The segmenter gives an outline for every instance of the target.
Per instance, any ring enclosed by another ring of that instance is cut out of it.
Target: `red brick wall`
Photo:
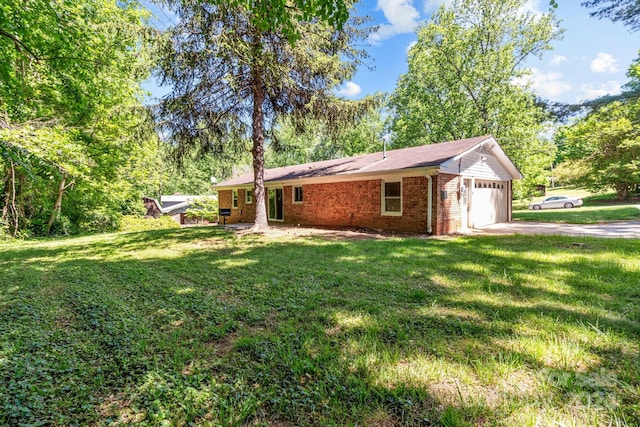
[[[427,200],[428,180],[424,177],[402,178],[402,216],[381,216],[381,180],[375,180],[320,184],[303,184],[303,194],[304,200],[302,204],[293,204],[293,186],[283,186],[284,221],[275,224],[353,227],[363,227],[389,231],[425,233],[427,229]],[[432,234],[446,234],[458,231],[462,227],[461,208],[461,200],[459,192],[459,176],[441,174],[433,178],[434,190],[432,196]],[[232,216],[227,218],[227,223],[253,222],[255,213],[255,204],[245,205],[245,190],[239,189],[238,209],[232,209]],[[231,207],[231,190],[222,190],[218,195],[221,208]],[[445,200],[441,199],[442,190],[447,190],[449,197]]]
[[[462,216],[461,212],[462,202],[461,195],[459,191],[460,177],[455,175],[441,174],[435,177],[437,190],[434,195],[436,199],[436,218],[434,218],[434,226],[433,230],[436,235],[455,233],[460,230],[462,226]],[[447,191],[447,199],[442,198],[442,191]]]
[[[381,180],[375,180],[320,184],[303,185],[303,204],[293,203],[293,186],[283,186],[284,222],[275,222],[293,225],[305,225],[351,227],[363,227],[390,231],[423,233],[427,231],[427,179],[423,177],[402,178],[402,216],[382,216],[381,211]],[[232,209],[232,216],[227,218],[227,223],[252,222],[255,214],[255,205],[244,205],[244,190],[239,190],[239,209]],[[221,190],[218,195],[221,208],[231,207],[231,190]],[[434,201],[434,211],[436,206]]]
[[[255,217],[255,201],[250,204],[246,204],[246,191],[251,191],[253,190],[238,189],[238,208],[236,209],[232,208],[232,190],[223,190],[218,192],[219,208],[231,208],[231,216],[226,218],[226,223],[238,223],[253,222]],[[219,218],[219,222],[223,222],[223,217]]]

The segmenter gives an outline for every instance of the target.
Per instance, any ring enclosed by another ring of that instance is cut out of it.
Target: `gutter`
[[[433,181],[431,175],[426,175],[426,177],[428,181],[428,189],[427,212],[427,232],[432,235],[432,197],[433,191],[432,187]]]
[[[306,177],[296,178],[264,180],[265,187],[269,185],[274,186],[286,186],[291,185],[295,186],[315,184],[327,184],[339,182],[349,182],[381,179],[388,176],[401,177],[414,177],[434,171],[438,171],[440,166],[437,165],[413,168],[384,170],[371,172],[367,171],[334,175],[329,175],[317,177]],[[252,188],[254,182],[250,182],[231,184],[225,184],[214,186],[217,191],[234,189],[239,188]]]

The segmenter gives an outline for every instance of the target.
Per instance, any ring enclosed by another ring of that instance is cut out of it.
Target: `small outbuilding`
[[[157,218],[160,216],[169,216],[181,225],[198,223],[198,218],[191,218],[186,215],[187,211],[191,208],[195,201],[204,199],[208,197],[216,197],[214,196],[207,196],[185,195],[176,194],[174,195],[162,195],[159,203],[157,199],[147,197],[143,197],[143,201],[144,205],[147,210],[145,217],[150,217]]]
[[[331,160],[264,170],[264,174],[268,220],[273,223],[310,226],[361,227],[388,231],[426,233],[440,235],[511,220],[512,208],[512,181],[524,177],[492,136],[483,136],[472,138]],[[220,207],[232,210],[226,223],[253,222],[255,215],[253,188],[254,176],[252,172],[217,184]]]

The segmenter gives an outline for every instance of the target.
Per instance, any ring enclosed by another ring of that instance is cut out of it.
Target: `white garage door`
[[[507,182],[502,181],[476,180],[472,193],[471,216],[471,222],[474,227],[478,227],[508,221],[508,208],[507,203],[508,199],[507,195],[508,187]]]

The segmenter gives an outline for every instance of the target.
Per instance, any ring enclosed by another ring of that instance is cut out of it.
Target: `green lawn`
[[[0,243],[0,425],[208,425],[347,426],[435,425],[452,426],[636,425],[640,424],[640,245],[636,239],[599,239],[552,236],[491,236],[448,239],[325,240],[318,238],[239,237],[216,228],[193,228],[49,240]]]
[[[640,220],[640,207],[633,205],[627,206],[599,206],[583,207],[568,209],[552,209],[536,211],[530,210],[519,210],[513,212],[513,219],[518,220],[547,222],[569,223],[582,224],[591,224],[605,222],[627,220]]]
[[[569,209],[552,209],[539,211],[527,210],[529,201],[514,201],[513,220],[519,220],[545,222],[572,223],[581,224],[592,224],[604,222],[640,219],[640,199],[621,201],[617,200],[614,191],[603,193],[594,193],[584,188],[566,187],[559,187],[552,189],[547,189],[546,195],[533,198],[534,202],[541,201],[545,198],[556,195],[565,195],[582,198],[584,202],[584,207]]]

